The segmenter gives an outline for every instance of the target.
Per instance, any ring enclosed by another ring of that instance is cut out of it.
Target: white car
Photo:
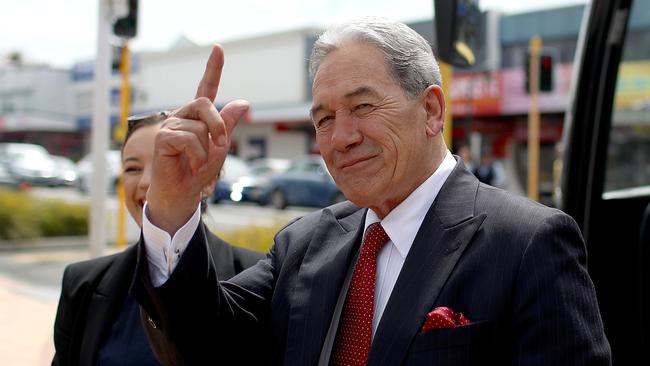
[[[58,184],[62,186],[75,186],[77,177],[76,166],[74,162],[67,157],[61,156],[51,155],[57,166],[57,172]]]
[[[121,152],[118,150],[110,150],[106,152],[106,170],[107,184],[109,192],[113,194],[116,192],[118,180],[121,173]],[[90,192],[90,183],[92,179],[93,168],[92,163],[92,155],[88,154],[78,162],[76,172],[77,172],[76,187],[82,192]]]
[[[59,185],[57,170],[57,164],[45,148],[39,145],[24,143],[2,143],[0,146],[0,159],[6,165],[7,169],[19,182],[25,182],[29,184],[36,185],[56,186]]]

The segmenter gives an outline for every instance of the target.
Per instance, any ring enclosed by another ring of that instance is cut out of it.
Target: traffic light
[[[539,62],[539,91],[548,92],[553,91],[553,56],[546,54],[541,54]],[[530,54],[526,51],[525,58],[525,89],[526,93],[530,93],[530,83],[529,79],[530,75]]]
[[[121,18],[116,19],[113,25],[113,32],[116,36],[124,38],[132,38],[136,36],[137,30],[137,20],[138,4],[138,0],[125,0],[128,1],[128,12],[126,16]]]
[[[548,55],[540,55],[540,91],[552,91],[553,87],[553,61],[552,56]]]
[[[472,67],[476,62],[476,54],[480,42],[481,28],[481,14],[478,5],[478,0],[435,0],[435,30],[437,41],[437,54],[438,58],[449,64],[459,67]]]

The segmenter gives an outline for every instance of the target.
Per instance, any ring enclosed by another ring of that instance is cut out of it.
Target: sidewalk
[[[34,289],[0,275],[0,322],[2,326],[0,332],[0,365],[19,365],[23,366],[42,365],[50,365],[54,351],[52,332],[56,311],[57,301],[50,298],[39,298],[34,295],[34,290],[38,293],[38,289]]]
[[[0,365],[35,366],[50,365],[54,353],[53,338],[53,327],[60,291],[60,284],[64,268],[67,264],[89,258],[88,245],[76,245],[72,242],[70,246],[48,243],[51,245],[37,246],[15,250],[4,250],[0,252]],[[108,247],[105,254],[117,251],[114,247]]]

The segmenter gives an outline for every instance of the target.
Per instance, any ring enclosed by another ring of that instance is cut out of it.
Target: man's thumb
[[[241,118],[246,116],[250,108],[249,102],[245,100],[235,100],[226,104],[222,109],[220,113],[223,120],[226,126],[227,132],[229,136],[234,127]]]

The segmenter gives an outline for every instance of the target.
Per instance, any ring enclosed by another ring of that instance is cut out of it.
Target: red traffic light
[[[540,55],[540,91],[552,91],[553,87],[553,60],[552,56],[548,55]]]
[[[553,87],[553,57],[547,54],[539,55],[539,91],[548,92],[552,91]],[[524,69],[525,75],[525,90],[527,93],[530,91],[529,68],[530,68],[529,61],[529,55],[527,52],[525,55],[525,65]]]

